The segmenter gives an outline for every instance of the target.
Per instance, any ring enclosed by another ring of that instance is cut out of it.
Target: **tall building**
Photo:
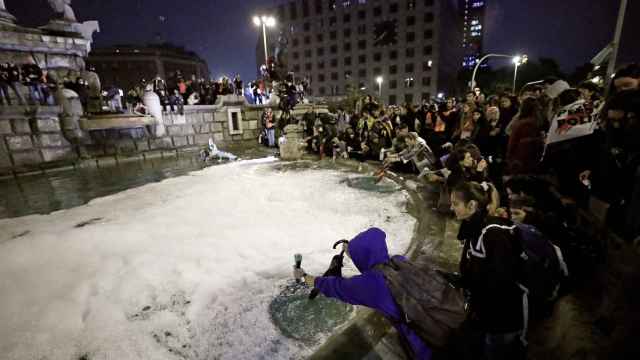
[[[473,68],[482,55],[483,51],[483,46],[485,19],[486,0],[461,0],[460,8],[463,13],[463,37],[462,46],[464,50],[463,65],[464,68]]]
[[[305,77],[310,80],[310,95],[324,97],[345,95],[353,88],[357,87],[375,95],[380,94],[383,101],[389,104],[416,103],[450,91],[453,87],[461,56],[459,15],[455,9],[455,0],[292,0],[284,3],[267,13],[277,18],[277,28],[270,30],[268,34],[271,52],[285,43],[287,48],[284,57],[288,69],[297,80]],[[264,53],[261,35],[257,48],[257,65],[264,64]],[[378,83],[380,77],[383,83]]]
[[[89,55],[87,62],[90,66],[94,67],[100,78],[103,87],[116,86],[128,90],[139,84],[142,79],[150,80],[158,76],[168,81],[175,76],[179,70],[185,79],[189,79],[193,77],[209,79],[209,71],[207,63],[196,54],[179,47],[165,44],[146,46],[122,45],[100,48],[94,48]]]

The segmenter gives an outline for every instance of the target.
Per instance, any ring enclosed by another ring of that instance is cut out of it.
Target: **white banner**
[[[592,134],[598,125],[599,115],[603,104],[597,104],[589,103],[583,100],[579,100],[563,108],[557,113],[552,122],[546,140],[546,145]]]

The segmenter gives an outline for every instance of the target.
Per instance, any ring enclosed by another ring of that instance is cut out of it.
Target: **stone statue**
[[[0,0],[0,11],[5,10],[6,12],[6,6],[5,8],[4,0]]]
[[[74,12],[71,6],[71,0],[48,0],[50,5],[56,13],[59,18],[64,21],[73,23],[77,22]]]

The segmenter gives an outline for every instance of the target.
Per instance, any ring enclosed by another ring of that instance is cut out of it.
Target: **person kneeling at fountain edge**
[[[350,304],[367,306],[381,312],[394,326],[400,335],[404,346],[413,359],[431,359],[432,351],[423,341],[406,323],[402,322],[401,311],[393,297],[382,273],[373,268],[377,265],[386,263],[390,261],[385,239],[386,235],[381,229],[371,228],[359,234],[348,243],[344,245],[346,254],[350,257],[361,274],[350,278],[334,277],[316,277],[306,274],[302,268],[294,268],[294,277],[298,279],[304,278],[306,284],[317,289],[325,296],[335,298]],[[394,256],[394,260],[407,261],[403,256]]]
[[[200,156],[203,161],[208,161],[216,158],[220,161],[223,159],[225,159],[233,161],[237,160],[237,156],[231,153],[222,151],[218,149],[214,142],[212,138],[209,138],[209,142],[208,147],[201,151]]]

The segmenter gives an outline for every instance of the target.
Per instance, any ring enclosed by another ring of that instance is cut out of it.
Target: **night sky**
[[[259,9],[278,4],[281,0],[73,0],[73,6],[79,21],[99,20],[102,32],[95,36],[96,46],[131,43],[140,44],[153,42],[158,38],[183,46],[198,53],[207,60],[213,76],[238,72],[246,79],[255,77],[255,51],[259,30],[251,23],[251,18]],[[530,58],[545,57],[556,58],[565,72],[571,72],[576,66],[587,62],[610,41],[613,35],[619,4],[619,0],[486,0],[489,4],[486,29],[485,52],[514,53],[527,53]],[[52,13],[47,4],[47,0],[5,0],[7,9],[18,18],[20,24],[29,26],[44,25]],[[620,62],[628,62],[640,59],[640,46],[633,42],[633,34],[640,34],[640,22],[631,20],[640,14],[640,1],[631,0],[629,5],[623,37]]]

